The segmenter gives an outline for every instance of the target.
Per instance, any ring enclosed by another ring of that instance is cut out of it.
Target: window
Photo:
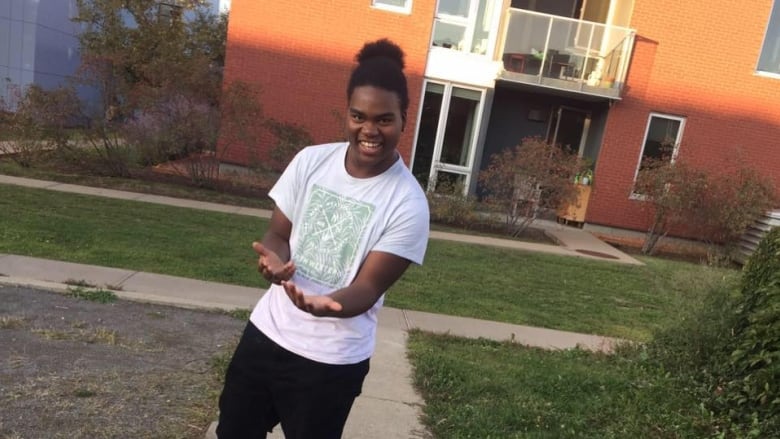
[[[491,46],[491,34],[496,16],[495,11],[499,10],[496,0],[439,0],[434,25],[432,46],[440,47],[478,54],[487,54]]]
[[[647,165],[648,160],[674,161],[677,155],[685,123],[685,118],[657,113],[651,113],[649,117],[642,149],[639,162],[635,174],[635,180],[640,169]]]
[[[651,113],[649,119],[642,151],[640,166],[642,161],[652,159],[670,161],[674,161],[676,156],[682,134],[685,119],[680,117]]]
[[[384,10],[403,13],[410,13],[411,11],[412,0],[372,0],[372,6],[378,9],[382,9]]]
[[[766,30],[765,37],[760,55],[757,69],[758,71],[778,75],[780,75],[780,0],[775,0]]]

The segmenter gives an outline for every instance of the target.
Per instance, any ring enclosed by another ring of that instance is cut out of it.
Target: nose
[[[379,131],[376,123],[369,121],[367,121],[362,125],[361,130],[364,135],[372,136],[377,135]]]

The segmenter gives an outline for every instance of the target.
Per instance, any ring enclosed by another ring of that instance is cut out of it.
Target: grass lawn
[[[437,438],[673,438],[711,437],[707,428],[709,417],[698,409],[698,398],[661,371],[645,366],[638,356],[593,354],[577,350],[559,351],[546,351],[484,340],[469,340],[413,331],[408,342],[410,358],[414,367],[414,382],[426,400],[424,422]]]
[[[548,255],[431,240],[424,267],[412,267],[387,295],[388,306],[641,340],[648,339],[653,329],[674,318],[681,303],[694,297],[708,285],[736,275],[735,271],[651,258],[644,259],[646,266],[631,266],[579,258]],[[263,235],[268,222],[257,218],[4,185],[0,185],[0,252],[123,268],[243,285],[266,287],[265,283],[256,272],[254,254],[249,244]]]
[[[226,204],[260,208],[273,208],[273,202],[264,195],[243,196],[223,191],[204,189],[184,184],[161,181],[150,181],[138,178],[107,177],[81,173],[68,173],[54,169],[48,169],[43,166],[24,168],[9,160],[0,160],[0,174],[12,176],[53,181],[65,183],[129,191]],[[157,176],[161,179],[166,178],[173,180],[177,177],[165,176]],[[151,171],[142,171],[148,173]]]

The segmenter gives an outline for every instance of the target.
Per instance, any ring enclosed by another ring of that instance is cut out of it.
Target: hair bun
[[[399,69],[404,69],[404,54],[402,50],[399,46],[387,39],[383,38],[374,42],[366,43],[356,56],[357,63],[363,63],[373,58],[387,58],[399,65]]]

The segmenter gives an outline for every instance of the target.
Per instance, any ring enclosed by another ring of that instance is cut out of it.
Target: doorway
[[[485,90],[442,82],[426,81],[418,128],[412,167],[412,172],[422,186],[431,191],[444,184],[451,189],[455,189],[466,194],[471,183],[478,137],[484,105]]]
[[[591,115],[589,111],[567,106],[561,106],[553,110],[550,124],[548,132],[548,140],[551,144],[558,145],[569,150],[573,153],[576,153],[578,157],[583,157],[590,127],[591,121]]]

